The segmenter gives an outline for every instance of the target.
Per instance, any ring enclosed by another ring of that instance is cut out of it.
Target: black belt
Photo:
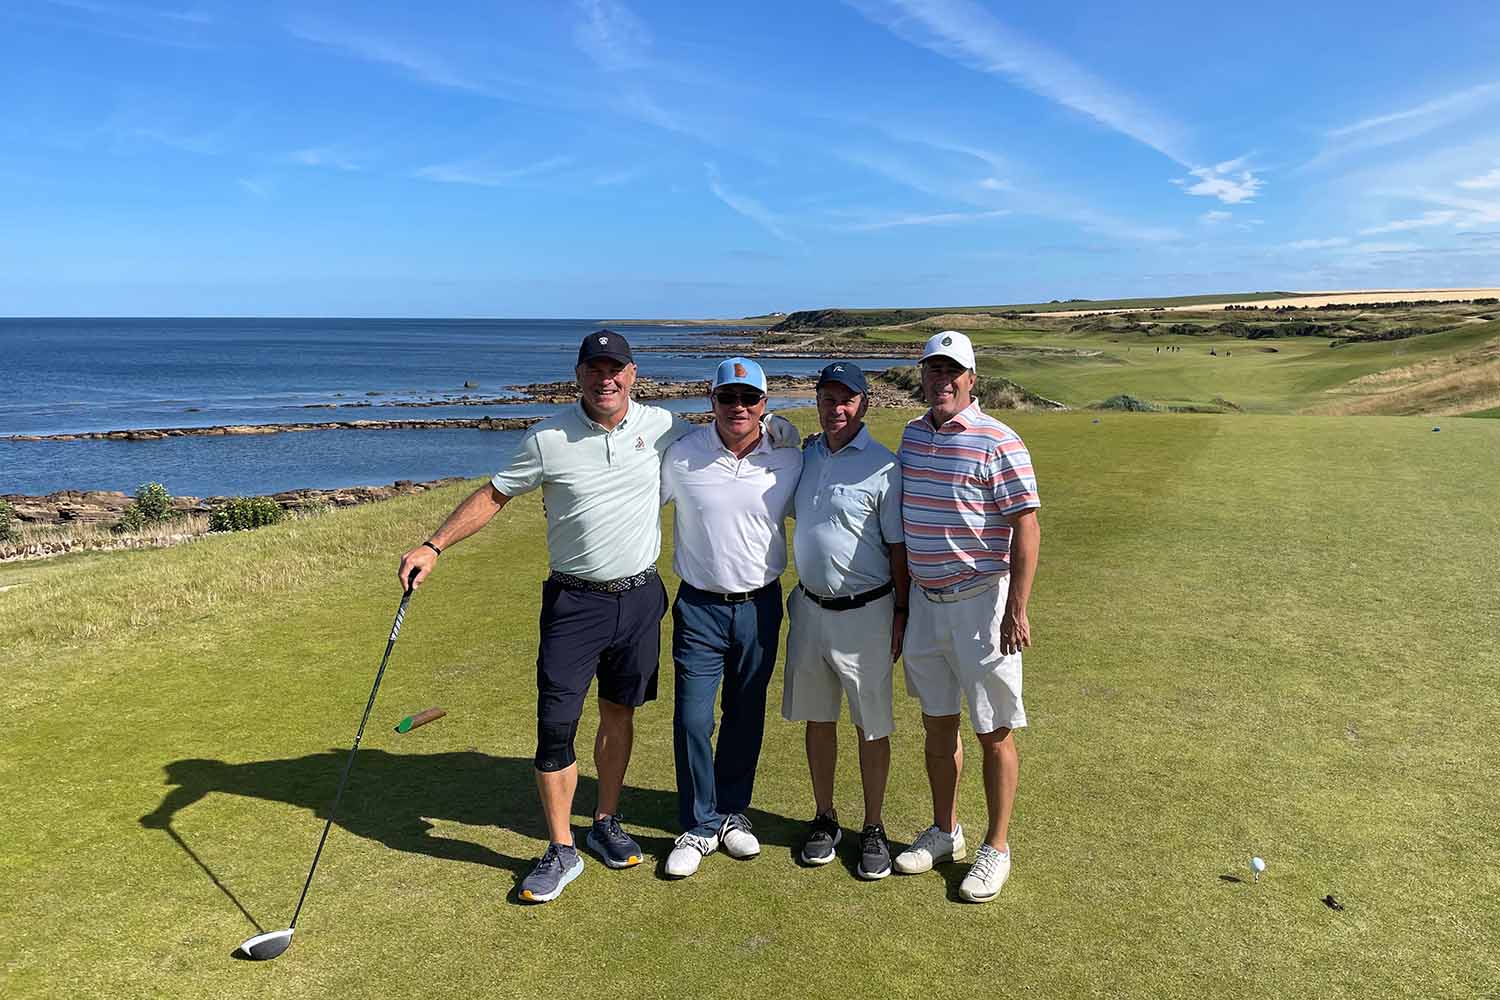
[[[682,586],[715,602],[729,604],[745,603],[753,600],[762,595],[767,593],[773,588],[779,587],[779,579],[749,592],[731,593],[722,593],[704,590],[693,586],[684,581]]]
[[[864,606],[893,592],[895,583],[889,582],[874,589],[860,594],[837,597],[823,597],[812,592],[799,582],[798,586],[807,597],[816,604],[828,610],[839,611],[853,610]]]
[[[657,577],[656,567],[652,566],[639,573],[626,577],[605,581],[596,581],[555,571],[550,574],[549,580],[569,590],[606,593],[622,593],[641,587]]]

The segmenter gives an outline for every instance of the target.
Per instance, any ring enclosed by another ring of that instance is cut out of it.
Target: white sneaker
[[[752,832],[750,821],[742,813],[726,815],[717,838],[727,854],[736,859],[742,860],[756,857],[760,852],[760,843]]]
[[[981,903],[990,901],[997,895],[1005,883],[1011,870],[1011,855],[1009,849],[1002,853],[988,844],[982,844],[976,855],[976,859],[969,872],[962,881],[959,890],[960,898],[970,902]]]
[[[719,843],[718,837],[712,836],[706,837],[690,833],[685,833],[677,838],[665,864],[666,874],[674,878],[683,878],[693,875],[699,868],[703,857],[717,850]]]
[[[920,874],[928,871],[937,863],[960,860],[966,856],[966,846],[961,825],[956,826],[951,834],[943,832],[934,824],[921,833],[913,844],[895,858],[894,867],[897,872],[903,874]]]

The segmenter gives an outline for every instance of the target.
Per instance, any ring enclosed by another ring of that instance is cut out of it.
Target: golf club
[[[345,764],[330,811],[298,903],[288,928],[259,934],[246,940],[239,945],[238,951],[246,958],[257,961],[275,959],[289,947],[301,909],[305,901],[325,843],[339,807],[365,727],[372,710],[385,669],[402,624],[406,608],[414,590],[417,569],[413,569],[409,576],[379,668],[351,750]]]

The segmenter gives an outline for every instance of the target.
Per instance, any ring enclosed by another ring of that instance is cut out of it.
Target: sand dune
[[[1074,310],[1031,314],[1040,316],[1075,317],[1102,313],[1190,311],[1194,312],[1220,310],[1232,305],[1272,308],[1286,306],[1307,308],[1344,303],[1391,302],[1414,300],[1457,301],[1489,297],[1500,298],[1500,288],[1477,288],[1451,289],[1394,289],[1312,291],[1291,297],[1245,302],[1204,303],[1156,308]]]

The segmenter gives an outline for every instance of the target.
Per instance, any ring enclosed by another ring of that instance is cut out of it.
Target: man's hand
[[[902,609],[894,610],[892,622],[892,634],[891,657],[893,664],[899,660],[902,653],[905,632],[908,619],[908,611]]]
[[[417,570],[416,579],[410,584],[414,588],[419,586],[435,567],[439,554],[424,544],[410,550],[402,556],[398,571],[398,581],[404,592],[407,587],[413,570]]]
[[[1014,611],[1007,608],[1001,620],[1001,649],[1003,656],[1021,652],[1022,648],[1031,645],[1029,623],[1025,609]]]
[[[769,438],[773,448],[794,448],[799,446],[801,439],[799,431],[790,421],[783,417],[773,414],[768,414],[763,420],[762,425],[763,431]]]

